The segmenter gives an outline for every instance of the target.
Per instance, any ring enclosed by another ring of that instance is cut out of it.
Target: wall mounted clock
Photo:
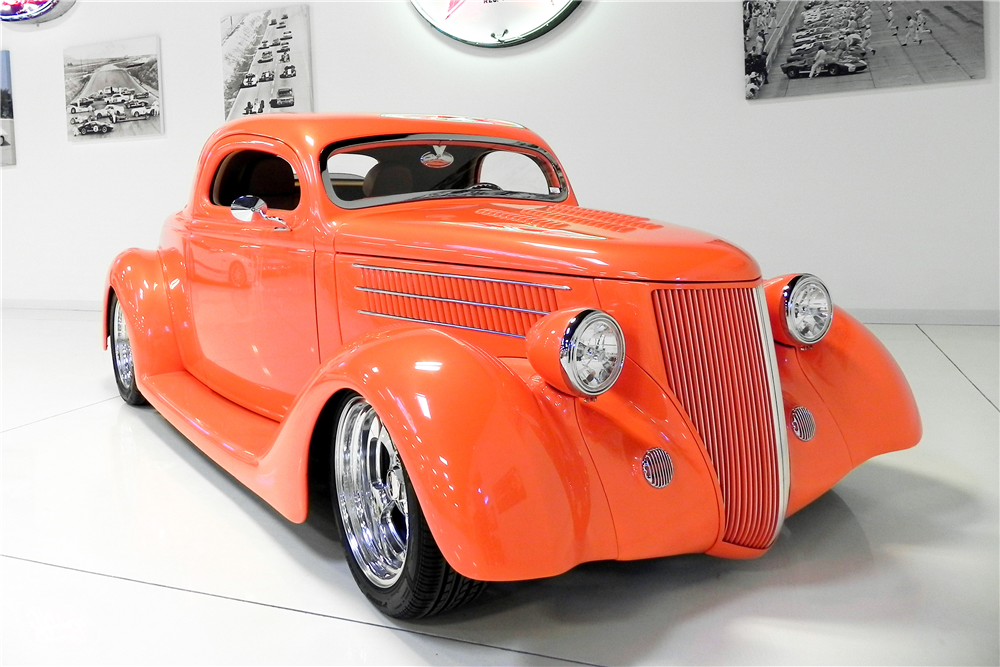
[[[24,24],[39,23],[52,20],[64,14],[77,0],[3,0],[0,10],[0,19],[4,22],[15,22]]]
[[[461,42],[484,47],[503,47],[523,43],[544,34],[560,23],[579,4],[581,0],[410,0],[424,19],[441,32]]]

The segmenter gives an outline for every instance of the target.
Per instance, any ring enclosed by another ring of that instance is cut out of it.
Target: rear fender
[[[423,328],[404,328],[384,331],[357,339],[323,367],[309,394],[329,397],[344,388],[355,390],[374,406],[397,446],[429,526],[446,560],[460,573],[471,578],[494,581],[528,579],[558,574],[585,560],[616,557],[613,525],[597,472],[579,433],[558,424],[576,424],[571,403],[565,420],[554,419],[544,397],[555,392],[536,391],[503,362],[441,331]],[[318,403],[303,396],[303,406]]]
[[[103,324],[103,336],[105,349],[108,343],[110,298],[112,289],[117,296],[125,314],[136,372],[136,382],[140,389],[146,377],[183,369],[172,324],[163,274],[157,251],[130,249],[120,254],[113,262],[106,282]]]

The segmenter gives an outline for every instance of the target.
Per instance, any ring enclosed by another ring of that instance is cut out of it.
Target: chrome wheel
[[[115,363],[115,368],[120,384],[129,388],[134,382],[134,368],[130,341],[128,336],[124,314],[119,301],[115,298],[111,333],[112,347]]]
[[[367,579],[378,588],[388,588],[398,581],[406,562],[411,530],[407,499],[407,482],[396,447],[373,407],[359,395],[347,402],[342,411],[334,442],[334,469],[338,503],[346,540],[356,564]]]

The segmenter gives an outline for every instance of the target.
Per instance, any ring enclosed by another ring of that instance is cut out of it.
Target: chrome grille
[[[788,490],[787,436],[784,429],[774,351],[762,288],[680,288],[656,290],[653,295],[669,385],[701,436],[719,479],[725,510],[724,542],[761,550],[772,544],[782,523],[787,504]]]

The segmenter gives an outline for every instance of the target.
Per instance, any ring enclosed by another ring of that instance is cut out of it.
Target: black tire
[[[131,405],[144,405],[148,403],[138,389],[135,380],[136,374],[127,330],[125,326],[125,318],[116,294],[112,292],[109,303],[108,316],[108,328],[113,368],[116,381],[120,395],[125,402]]]
[[[486,583],[467,578],[455,571],[446,561],[437,545],[421,510],[419,502],[398,453],[379,464],[379,460],[386,455],[373,452],[386,444],[395,452],[395,447],[373,407],[357,393],[345,397],[341,406],[331,448],[330,475],[334,515],[350,569],[359,588],[382,613],[397,619],[412,619],[436,615],[458,607],[478,597],[486,587]],[[367,493],[349,488],[356,480],[371,480],[371,476],[344,474],[353,461],[375,461],[374,468],[386,470],[376,472],[376,479],[386,478],[381,487],[387,499],[395,493],[406,500],[393,508],[389,503],[380,510],[375,508],[374,492]],[[392,536],[404,545],[398,567],[378,558],[367,558],[363,552],[381,548],[360,536],[384,533],[379,528],[392,531]],[[361,530],[356,514],[367,511],[392,517],[368,532]],[[349,450],[358,445],[358,455],[352,459]],[[363,444],[351,441],[355,435]]]
[[[829,75],[834,76],[838,75],[840,72],[839,68],[837,65],[833,64],[828,66],[827,71]]]
[[[785,72],[787,77],[791,79],[797,78],[799,74],[798,70],[794,68],[790,68]]]

